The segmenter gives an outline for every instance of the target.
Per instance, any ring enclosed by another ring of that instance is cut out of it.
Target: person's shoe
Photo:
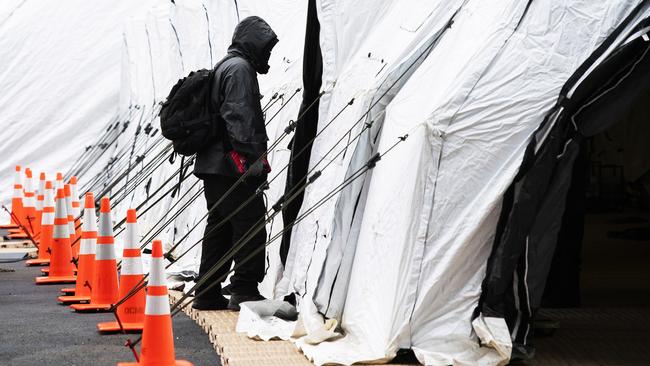
[[[229,309],[229,303],[228,299],[221,295],[208,299],[197,299],[195,298],[192,304],[192,308],[198,310],[225,310]]]
[[[229,301],[227,306],[229,310],[238,311],[240,310],[240,304],[244,302],[253,301],[260,301],[266,299],[258,293],[252,294],[232,294]]]

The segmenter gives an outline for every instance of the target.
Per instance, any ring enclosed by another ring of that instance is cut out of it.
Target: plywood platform
[[[291,342],[278,340],[265,342],[252,340],[244,335],[235,332],[238,315],[238,312],[226,311],[197,311],[188,306],[183,311],[199,325],[208,335],[210,340],[220,357],[223,366],[273,365],[284,366],[308,366],[313,365]],[[170,302],[174,302],[182,296],[182,292],[170,291]]]

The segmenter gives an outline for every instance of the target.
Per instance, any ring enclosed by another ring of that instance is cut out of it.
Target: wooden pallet
[[[313,365],[291,342],[278,340],[265,342],[251,339],[246,336],[235,331],[239,313],[230,311],[197,311],[188,306],[182,310],[201,327],[208,335],[209,339],[220,358],[223,366],[273,365],[284,366],[309,366]],[[170,302],[174,302],[182,296],[182,292],[170,291]]]
[[[35,248],[32,242],[28,240],[2,240],[4,241],[0,241],[0,249],[9,249],[28,248]]]

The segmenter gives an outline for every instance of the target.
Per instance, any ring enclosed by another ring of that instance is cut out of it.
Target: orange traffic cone
[[[24,197],[23,202],[24,212],[23,216],[21,220],[24,226],[29,230],[32,237],[36,232],[37,227],[36,222],[36,211],[35,194],[33,189],[32,170],[26,167],[25,172],[26,178],[24,188]]]
[[[23,197],[22,201],[23,209],[22,216],[19,217],[19,221],[28,232],[25,232],[21,229],[10,230],[9,238],[14,239],[22,239],[29,238],[29,236],[34,237],[36,230],[36,218],[35,195],[33,189],[32,170],[26,167],[25,172],[25,176],[23,188]]]
[[[75,229],[75,241],[79,240],[81,236],[81,226],[79,217],[81,212],[80,205],[79,196],[77,188],[77,179],[75,175],[70,178],[70,185],[72,201],[72,205]],[[73,254],[75,250],[74,248],[79,245],[78,244],[73,246]]]
[[[37,226],[36,233],[35,231],[35,236],[40,236],[41,229],[42,215],[44,196],[45,187],[46,181],[46,176],[44,172],[41,172],[39,176],[39,181],[38,188],[36,192],[36,217],[35,222]]]
[[[65,200],[68,223],[68,233],[70,234],[71,252],[72,252],[73,264],[77,261],[79,253],[79,247],[77,239],[76,241],[74,220],[72,203],[71,194],[71,189],[69,184],[63,184],[63,188],[65,195]],[[63,293],[69,294],[74,293],[74,289],[62,289]],[[48,274],[50,269],[45,268],[41,270],[44,274]]]
[[[16,224],[14,228],[10,228],[8,237],[11,239],[26,239],[29,237],[23,229],[29,230],[29,224],[26,219],[24,188],[24,178],[23,178],[20,166],[16,166],[14,184],[14,192],[12,200],[12,224]]]
[[[107,311],[118,299],[118,282],[116,256],[115,255],[110,204],[109,198],[105,197],[101,199],[99,219],[99,231],[96,244],[95,265],[93,270],[93,274],[91,296],[91,300],[89,304],[74,304],[70,307],[77,311]]]
[[[72,262],[72,258],[68,230],[68,226],[64,190],[58,189],[56,197],[53,239],[50,262],[50,267],[49,276],[45,277],[39,277],[35,279],[36,284],[73,283],[77,280],[74,275],[74,265]]]
[[[74,221],[73,210],[71,202],[71,190],[69,184],[64,184],[63,189],[65,196],[64,202],[66,206],[67,217],[68,223],[68,230],[72,256],[74,263],[78,257],[79,250],[79,246],[75,240],[75,230]],[[41,269],[41,272],[47,275],[49,272],[49,268]]]
[[[95,257],[97,234],[97,221],[95,213],[95,209],[93,193],[88,192],[85,197],[85,201],[83,219],[83,228],[79,245],[80,245],[76,286],[72,289],[62,289],[61,291],[65,293],[74,293],[74,296],[61,296],[57,299],[63,303],[67,303],[86,302],[91,300],[91,291]]]
[[[22,201],[23,193],[21,168],[20,164],[15,166],[14,184],[14,188],[12,200],[12,205],[10,223],[5,225],[0,226],[0,228],[5,229],[15,229],[19,227],[18,223],[16,220],[16,218],[20,219],[23,215],[23,205]]]
[[[57,192],[58,190],[59,189],[63,189],[64,187],[63,178],[63,174],[59,172],[57,172],[56,175],[55,187],[54,188]]]
[[[137,286],[143,284],[143,269],[140,248],[138,239],[137,220],[136,209],[129,209],[127,213],[125,234],[126,238],[121,266],[119,287],[120,291],[119,298],[122,299]],[[117,322],[107,322],[98,324],[98,328],[100,332],[115,332],[123,330],[126,331],[142,331],[144,319],[145,298],[146,294],[143,286],[139,291],[132,296],[117,308],[117,315],[122,326]]]
[[[46,265],[50,263],[50,254],[52,250],[53,232],[54,227],[55,211],[54,193],[52,188],[53,186],[51,181],[46,181],[44,187],[44,199],[42,204],[41,223],[41,232],[39,237],[38,258],[26,261],[26,265]]]
[[[140,360],[136,363],[118,363],[118,366],[193,366],[190,362],[182,360],[176,360],[174,346],[172,325],[167,287],[165,279],[162,244],[160,240],[153,240],[150,273],[147,289],[144,324]]]
[[[79,245],[78,241],[75,241],[76,237],[75,221],[74,210],[72,204],[72,195],[71,188],[69,184],[64,184],[64,191],[66,200],[66,204],[68,223],[69,227],[68,232],[70,235],[70,240],[71,244],[72,248],[72,255],[74,259],[78,257],[80,245]]]

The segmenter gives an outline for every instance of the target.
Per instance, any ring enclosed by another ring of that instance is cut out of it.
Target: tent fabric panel
[[[609,68],[609,72],[598,72],[604,68],[598,65],[575,87],[572,100],[562,101],[562,108],[558,105],[548,115],[546,123],[550,125],[550,132],[540,135],[543,140],[535,155],[529,155],[529,162],[524,162],[523,171],[514,183],[514,202],[508,214],[509,218],[503,226],[503,234],[497,237],[497,242],[491,256],[482,296],[481,311],[484,315],[506,318],[511,329],[515,346],[523,352],[531,352],[532,336],[530,330],[535,311],[540,305],[565,206],[556,202],[565,202],[571,179],[574,160],[577,155],[582,135],[583,122],[574,119],[575,112],[581,110],[581,104],[590,100],[589,95],[599,94],[612,74],[616,74],[618,70]],[[622,30],[635,26],[629,23],[635,14],[634,10],[631,16],[621,23],[605,43],[614,44],[611,38],[618,37]],[[631,95],[639,92],[634,86],[625,88]],[[630,62],[628,57],[617,65],[624,66]],[[532,151],[537,141],[533,140],[527,150]],[[608,49],[600,47],[596,52],[605,53]],[[593,55],[585,62],[592,62],[598,58]],[[578,69],[583,72],[590,68],[584,65]],[[579,79],[574,75],[570,81]],[[607,114],[602,109],[598,113]],[[643,52],[640,57],[646,57]],[[570,89],[565,86],[564,91]]]

